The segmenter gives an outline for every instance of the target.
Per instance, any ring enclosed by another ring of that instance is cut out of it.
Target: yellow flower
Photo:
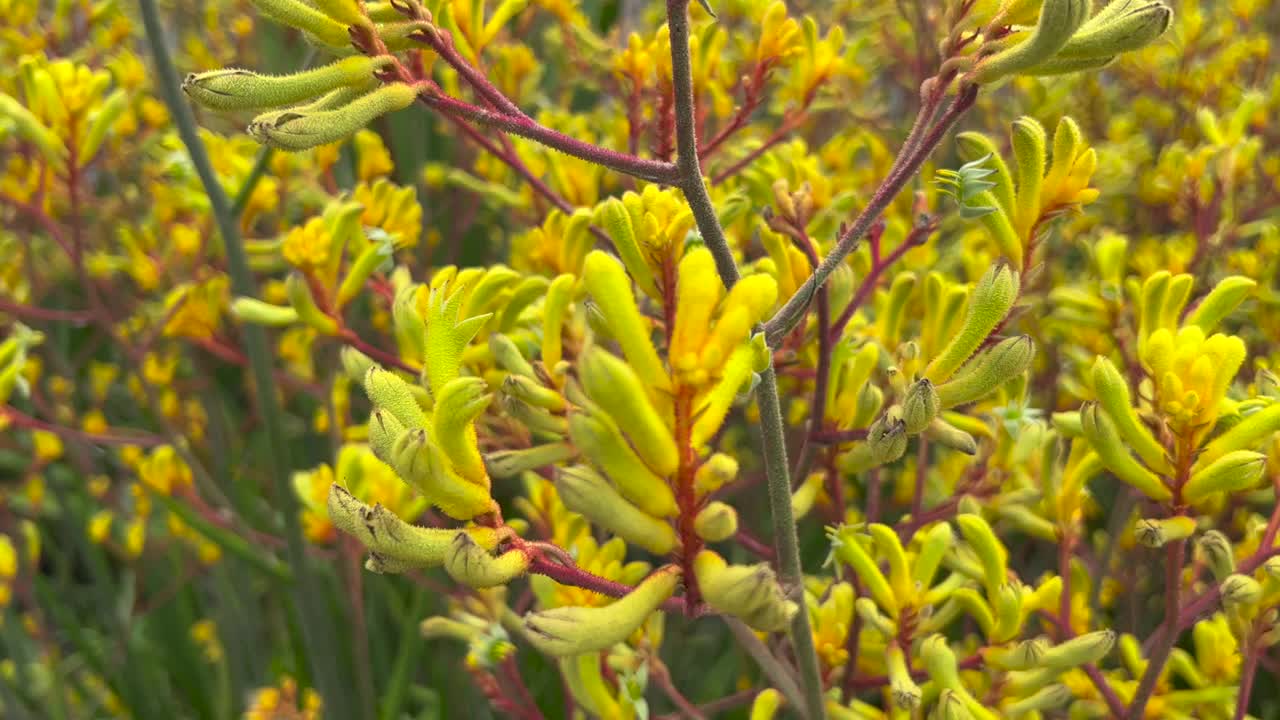
[[[218,637],[216,624],[211,619],[203,619],[193,624],[189,631],[191,639],[202,651],[207,661],[213,663],[220,662],[223,657],[223,651]]]
[[[175,491],[192,487],[192,471],[171,445],[162,445],[153,449],[149,455],[139,464],[137,471],[141,482],[148,487],[162,494],[169,495]]]
[[[330,254],[331,238],[322,217],[313,217],[305,225],[293,228],[284,239],[281,248],[284,259],[292,265],[305,271],[322,268],[329,262]]]
[[[422,233],[422,208],[418,201],[415,187],[399,187],[387,179],[379,179],[371,185],[367,183],[360,183],[354,188],[352,198],[364,207],[360,223],[367,228],[378,228],[386,232],[398,247],[415,247]]]
[[[394,168],[390,154],[382,140],[381,136],[372,130],[364,129],[357,132],[352,140],[357,160],[357,177],[362,181],[368,182],[388,175]]]
[[[211,339],[220,329],[223,310],[229,302],[229,278],[220,274],[194,285],[182,285],[170,292],[166,299],[166,309],[170,314],[163,331],[164,336],[198,339]]]
[[[32,433],[34,455],[39,463],[46,464],[60,458],[63,453],[63,444],[60,437],[50,432],[38,430]]]
[[[113,518],[113,514],[111,510],[103,509],[94,513],[90,518],[87,529],[87,534],[91,541],[96,544],[101,544],[105,542],[110,534]]]

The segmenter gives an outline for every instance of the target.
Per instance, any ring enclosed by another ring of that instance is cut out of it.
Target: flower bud
[[[489,336],[488,343],[490,351],[497,365],[514,376],[520,376],[531,379],[535,377],[535,372],[531,364],[525,358],[517,345],[505,335],[498,333],[494,333]]]
[[[939,409],[939,400],[937,392],[932,383],[927,379],[922,379],[911,385],[902,404],[902,416],[907,434],[916,435],[924,431],[937,416]]]
[[[678,469],[679,454],[670,428],[649,401],[639,377],[625,362],[605,350],[596,347],[587,351],[581,360],[580,377],[589,397],[603,407],[609,408],[609,413],[620,426],[626,428],[625,433],[631,445],[650,468],[661,476],[670,476]]]
[[[1234,609],[1255,604],[1262,598],[1262,586],[1255,579],[1247,575],[1236,573],[1230,575],[1221,582],[1220,589],[1223,606],[1228,609]]]
[[[977,451],[977,444],[975,438],[970,434],[945,421],[942,417],[935,417],[924,431],[924,436],[940,445],[973,456]]]
[[[652,343],[648,324],[640,313],[631,290],[631,281],[620,262],[602,251],[596,250],[587,255],[583,268],[583,281],[588,292],[601,309],[630,366],[640,378],[651,398],[669,389],[670,379]]]
[[[341,23],[329,17],[312,6],[298,0],[251,0],[254,6],[266,17],[285,26],[298,29],[318,39],[327,45],[337,48],[349,48],[351,43],[347,28]]]
[[[1254,280],[1241,276],[1230,276],[1220,281],[1195,307],[1188,315],[1186,320],[1187,324],[1199,326],[1207,335],[1215,329],[1219,323],[1250,295],[1257,284]]]
[[[496,504],[490,496],[487,488],[465,480],[457,475],[449,468],[447,460],[437,445],[430,441],[426,430],[409,428],[402,433],[391,449],[391,464],[401,478],[419,490],[430,502],[452,518],[460,520],[468,520],[496,509]]]
[[[485,588],[503,585],[525,574],[530,564],[530,557],[524,550],[512,549],[496,557],[492,555],[473,540],[468,532],[461,531],[454,536],[445,555],[443,564],[446,571],[455,581],[472,588]]]
[[[368,424],[368,442],[371,450],[377,458],[388,464],[392,463],[392,449],[395,442],[406,429],[390,412],[376,408],[371,414]]]
[[[739,468],[738,462],[733,457],[723,453],[714,453],[697,468],[694,480],[696,493],[701,497],[711,494],[736,479]]]
[[[128,107],[130,99],[127,91],[123,89],[118,89],[108,96],[90,117],[88,129],[80,140],[77,151],[77,158],[80,163],[87,164],[98,152],[106,138],[108,133],[122,114]]]
[[[498,530],[486,527],[474,527],[461,531],[417,526],[406,522],[381,505],[370,506],[361,502],[339,485],[335,484],[330,487],[327,504],[328,514],[335,527],[353,536],[379,557],[375,562],[379,564],[385,561],[394,565],[420,568],[442,565],[455,535],[465,535],[473,546],[482,552],[496,547],[499,540]]]
[[[47,161],[56,166],[60,164],[69,151],[57,134],[43,124],[34,113],[13,97],[0,92],[0,118],[5,118],[12,124],[18,136],[34,144]]]
[[[435,616],[424,619],[419,625],[419,631],[424,639],[448,638],[460,640],[464,642],[470,642],[482,635],[483,631],[480,627],[442,616]]]
[[[555,658],[597,652],[624,641],[665,601],[673,595],[679,582],[680,570],[677,566],[669,565],[655,571],[628,594],[608,605],[597,607],[559,607],[528,614],[524,617],[523,627],[527,638],[539,650]]]
[[[1074,697],[1072,690],[1064,684],[1053,684],[1039,690],[1030,696],[1002,705],[1000,709],[1002,717],[1022,717],[1031,713],[1038,713],[1056,710],[1067,705]]]
[[[479,449],[473,421],[486,410],[492,398],[484,379],[476,377],[459,377],[450,381],[437,393],[432,416],[432,428],[435,439],[456,473],[469,481],[487,488],[490,482]]]
[[[1226,453],[1208,465],[1193,473],[1183,488],[1183,497],[1187,502],[1194,503],[1202,501],[1215,492],[1235,492],[1249,489],[1254,486],[1262,475],[1266,465],[1266,455],[1248,450],[1237,450]]]
[[[1102,630],[1078,636],[1045,650],[1040,659],[1040,667],[1058,670],[1069,670],[1085,664],[1096,663],[1108,654],[1115,644],[1118,636],[1114,630]]]
[[[1133,449],[1147,466],[1155,471],[1168,474],[1172,472],[1172,467],[1162,446],[1147,427],[1140,421],[1132,403],[1127,382],[1113,364],[1105,356],[1097,356],[1092,369],[1092,380],[1099,403],[1113,422],[1122,439]]]
[[[936,720],[974,720],[974,716],[969,711],[961,692],[953,689],[944,689],[939,693],[937,703],[930,717]]]
[[[566,417],[559,415],[555,415],[544,409],[532,405],[519,398],[504,394],[501,398],[501,406],[504,413],[518,422],[534,434],[545,435],[557,438],[562,438],[568,434],[568,423]]]
[[[566,508],[583,516],[594,525],[602,528],[625,540],[628,544],[638,546],[657,555],[666,555],[676,547],[678,539],[671,524],[646,513],[627,500],[601,475],[587,466],[576,465],[557,469],[555,484],[560,497]]]
[[[396,374],[377,365],[371,365],[365,375],[363,381],[366,393],[374,407],[390,413],[405,428],[425,428],[428,423],[426,416],[419,405],[408,383]]]
[[[335,335],[338,330],[338,322],[319,308],[312,293],[312,289],[301,273],[295,271],[286,279],[286,290],[291,305],[301,321],[323,335]]]
[[[248,70],[232,68],[187,75],[181,87],[193,101],[206,108],[225,111],[242,110],[260,110],[285,107],[317,97],[341,87],[361,84],[379,70],[395,60],[389,56],[374,58],[356,54],[328,65],[294,74],[276,76],[259,74]]]
[[[1157,502],[1166,502],[1172,499],[1172,493],[1159,477],[1137,462],[1129,453],[1114,425],[1104,412],[1100,412],[1096,403],[1086,403],[1081,410],[1082,431],[1108,470],[1127,483]]]
[[[280,111],[258,116],[248,127],[248,132],[260,142],[275,148],[287,151],[300,151],[342,140],[381,116],[410,106],[417,98],[420,91],[416,86],[403,83],[386,84],[339,109],[312,112]]]
[[[1194,519],[1186,516],[1176,516],[1171,518],[1155,519],[1140,519],[1134,531],[1135,538],[1146,547],[1159,548],[1172,541],[1188,538],[1193,534],[1196,528],[1196,523]]]
[[[920,541],[920,547],[912,564],[912,579],[919,587],[926,588],[931,586],[937,570],[948,550],[953,546],[955,538],[951,526],[945,522],[938,522],[925,533],[917,533],[915,537],[924,539]]]
[[[710,550],[703,550],[695,557],[694,570],[699,587],[708,605],[717,610],[738,617],[755,629],[766,632],[782,631],[798,610],[798,605],[786,598],[772,570],[766,562],[753,565],[728,565],[721,556]]]
[[[738,527],[738,516],[733,507],[723,502],[713,501],[705,506],[695,517],[694,528],[699,537],[709,542],[720,542],[731,538],[736,534]]]
[[[1035,353],[1035,345],[1028,336],[1024,335],[1006,339],[970,360],[955,377],[937,388],[942,409],[948,409],[979,400],[1026,370],[1030,365]]]
[[[1090,8],[1089,0],[1044,0],[1037,23],[1029,37],[1010,48],[981,60],[971,74],[973,80],[980,83],[989,83],[1049,60],[1063,48],[1087,18]]]
[[[990,267],[972,291],[964,324],[940,354],[929,364],[924,373],[924,377],[935,383],[942,383],[949,379],[980,346],[1005,317],[1017,298],[1019,291],[1018,273],[1007,265],[1000,264]]]
[[[882,613],[874,600],[866,596],[857,598],[854,604],[855,612],[865,625],[873,629],[886,639],[897,637],[897,625],[888,617]]]
[[[1192,468],[1193,473],[1197,473],[1208,464],[1213,463],[1229,453],[1255,447],[1272,434],[1280,430],[1280,401],[1272,404],[1251,414],[1207,444],[1201,452]]]
[[[1049,647],[1048,641],[1042,637],[1035,638],[1002,646],[988,648],[982,652],[984,660],[991,665],[997,668],[1008,671],[1020,671],[1027,670],[1037,667],[1043,654]]]
[[[904,454],[908,439],[903,420],[890,420],[887,415],[882,417],[869,428],[866,443],[872,462],[874,466],[882,465],[895,461]]]
[[[1079,30],[1058,52],[1058,56],[1065,59],[1109,58],[1121,53],[1139,49],[1151,43],[1166,31],[1172,19],[1172,10],[1161,2],[1139,3],[1134,7],[1109,13],[1104,17],[1099,13],[1100,20],[1092,20]],[[1124,4],[1121,0],[1115,0],[1111,5]]]
[[[749,715],[749,720],[774,720],[784,701],[782,694],[774,688],[766,688],[757,694],[752,703]]]
[[[890,642],[886,649],[885,663],[889,680],[890,691],[894,705],[903,710],[912,710],[920,705],[922,694],[921,688],[914,682],[911,676],[902,647],[896,642]]]
[[[231,312],[239,321],[271,327],[281,327],[291,325],[300,321],[297,311],[291,306],[279,306],[249,297],[236,297],[231,304]]]
[[[992,196],[998,201],[1000,209],[1012,217],[1015,210],[1015,200],[1013,180],[1008,167],[1002,157],[1000,150],[992,140],[982,133],[974,132],[961,132],[956,137],[960,157],[967,162],[983,159],[983,166],[995,170],[992,174],[984,179],[995,184],[991,191]]]
[[[665,479],[655,474],[639,457],[624,437],[612,418],[601,412],[581,411],[569,415],[569,426],[574,445],[606,474],[624,496],[647,513],[656,517],[673,517],[678,511],[673,491]]]
[[[566,443],[548,443],[527,448],[498,451],[487,454],[485,460],[487,471],[492,477],[503,478],[514,477],[524,472],[552,466],[576,456],[574,447]]]
[[[610,238],[628,272],[642,291],[652,298],[658,299],[662,296],[657,287],[650,267],[638,242],[630,214],[621,200],[612,196],[596,209],[594,219],[603,228]]]
[[[899,610],[898,600],[889,582],[878,565],[863,547],[853,527],[845,527],[835,532],[831,540],[834,557],[850,567],[862,582],[868,595],[892,617],[896,617]]]
[[[1235,554],[1231,541],[1221,532],[1215,529],[1205,532],[1198,540],[1197,547],[1202,557],[1216,578],[1220,581],[1235,572]]]
[[[985,585],[988,597],[993,598],[997,596],[1001,587],[1006,584],[1007,574],[1008,551],[998,538],[989,524],[978,514],[962,513],[956,516],[955,520],[966,542],[974,550],[982,565]]]

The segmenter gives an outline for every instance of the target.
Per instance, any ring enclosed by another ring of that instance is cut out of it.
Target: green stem
[[[288,482],[291,462],[276,395],[266,334],[260,326],[246,325],[242,331],[256,391],[258,408],[269,448],[268,469],[275,481],[275,503],[284,521],[287,556],[296,580],[292,587],[307,658],[316,672],[318,689],[335,717],[358,717],[364,714],[354,707],[339,667],[341,656],[332,645],[332,630],[319,603],[322,599],[318,583],[309,571],[298,515],[297,501]],[[193,113],[180,94],[178,74],[171,58],[155,0],[139,0],[146,34],[158,76],[156,82],[207,194],[224,244],[234,294],[242,296],[256,296],[256,290],[232,207],[214,173],[206,150],[198,135]]]
[[[802,593],[803,576],[797,530],[791,507],[791,486],[776,376],[771,365],[761,376],[757,399],[761,410],[768,491],[780,579],[783,585],[799,594],[800,611],[796,613],[790,631],[792,645],[797,658],[807,711],[803,714],[811,720],[821,720],[826,717],[821,673]],[[703,180],[697,153],[696,119],[689,40],[688,0],[667,0],[675,107],[679,179],[678,183],[688,202],[704,242],[713,255],[720,277],[727,289],[739,280],[739,271]]]

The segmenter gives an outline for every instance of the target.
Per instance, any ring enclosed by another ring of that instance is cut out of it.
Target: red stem
[[[576,566],[564,565],[536,555],[531,562],[529,572],[546,576],[562,584],[586,589],[609,597],[620,598],[630,593],[635,588],[594,574]],[[661,604],[663,609],[672,612],[683,612],[686,604],[683,597],[673,597]]]

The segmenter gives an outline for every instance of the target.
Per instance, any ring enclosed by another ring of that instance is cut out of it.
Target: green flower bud
[[[77,158],[80,163],[85,164],[94,158],[104,141],[109,131],[124,111],[128,107],[130,98],[128,92],[123,89],[117,89],[97,108],[90,118],[88,130],[82,137],[78,146]]]
[[[755,629],[766,632],[782,631],[798,610],[798,605],[787,599],[773,571],[766,562],[753,565],[728,565],[718,553],[704,549],[695,557],[694,568],[699,588],[707,602],[714,609],[738,617]]]
[[[338,331],[338,324],[336,320],[319,308],[312,293],[312,289],[305,278],[298,271],[290,274],[286,281],[287,294],[292,307],[301,321],[323,335],[335,335]]]
[[[1255,604],[1262,598],[1262,586],[1255,579],[1247,575],[1237,573],[1228,576],[1221,582],[1220,589],[1223,606],[1228,609],[1234,609]]]
[[[1027,335],[1007,339],[975,357],[953,378],[937,388],[942,408],[947,409],[977,401],[994,391],[1029,367],[1035,355],[1035,345]]]
[[[56,133],[42,123],[34,113],[14,98],[4,93],[0,93],[0,117],[9,120],[13,125],[17,135],[35,145],[48,162],[56,166],[66,157],[68,150]]]
[[[937,392],[932,383],[927,379],[922,379],[911,385],[902,404],[902,415],[907,434],[916,435],[924,431],[937,416],[939,409],[939,400]]]
[[[869,428],[866,443],[872,462],[874,466],[882,465],[895,461],[904,454],[908,439],[905,427],[905,423],[901,420],[890,420],[887,416],[883,416]]]
[[[975,438],[970,434],[950,424],[940,417],[935,417],[924,432],[925,437],[943,446],[973,456],[977,451],[977,444]]]
[[[892,642],[886,648],[885,659],[891,694],[894,704],[900,709],[911,710],[919,706],[922,696],[921,688],[915,683],[911,676],[902,647],[896,642]]]
[[[861,387],[855,401],[855,408],[852,423],[852,427],[864,427],[874,419],[880,412],[884,404],[884,397],[883,392],[878,386],[868,383]]]
[[[1241,276],[1230,276],[1219,282],[1196,306],[1187,316],[1187,324],[1199,326],[1207,335],[1215,329],[1222,319],[1232,312],[1250,295],[1257,284],[1254,280]]]
[[[963,513],[956,516],[955,520],[965,540],[977,555],[981,563],[988,597],[995,597],[1006,583],[1007,575],[1008,551],[984,518],[977,514]]]
[[[610,238],[628,272],[642,291],[656,300],[662,297],[655,282],[652,271],[638,242],[630,213],[620,199],[612,196],[595,210],[595,222],[603,228]]]
[[[680,577],[680,568],[669,565],[654,571],[630,593],[608,605],[597,607],[559,607],[525,615],[523,626],[527,638],[539,650],[556,658],[598,652],[624,641],[665,601],[675,593]]]
[[[1100,404],[1114,424],[1121,437],[1138,455],[1148,467],[1158,472],[1168,474],[1172,473],[1172,466],[1168,459],[1164,448],[1146,426],[1142,424],[1132,404],[1127,382],[1113,364],[1105,356],[1097,356],[1092,369],[1092,381]]]
[[[597,347],[586,352],[581,360],[580,377],[588,396],[603,407],[609,408],[610,416],[624,428],[631,445],[650,468],[663,477],[673,475],[678,467],[679,455],[673,435],[667,423],[649,401],[639,377],[623,360]]]
[[[1148,547],[1155,548],[1161,547],[1169,542],[1190,537],[1196,529],[1196,523],[1194,519],[1186,516],[1176,516],[1171,518],[1139,520],[1134,531],[1135,538],[1142,544]]]
[[[377,556],[375,564],[387,563],[401,571],[410,567],[420,568],[438,566],[443,564],[456,535],[465,536],[470,544],[481,552],[494,548],[499,540],[498,530],[486,527],[474,527],[461,531],[437,528],[426,528],[407,523],[381,505],[370,506],[361,502],[339,485],[335,484],[330,487],[327,504],[328,514],[335,527],[356,538]]]
[[[1215,492],[1238,492],[1253,487],[1261,477],[1266,465],[1266,455],[1248,450],[1237,450],[1226,453],[1216,460],[1192,474],[1183,488],[1183,497],[1187,502],[1194,503],[1202,501]]]
[[[990,267],[972,291],[966,317],[959,333],[952,337],[945,349],[929,364],[924,373],[924,377],[935,383],[942,383],[949,379],[981,345],[992,331],[1002,322],[1018,296],[1019,290],[1018,273],[1007,265],[1000,264]]]
[[[876,631],[886,639],[897,637],[897,625],[888,617],[881,612],[875,601],[868,597],[859,597],[854,604],[855,611],[867,626]]]
[[[1047,135],[1042,125],[1033,118],[1025,116],[1013,122],[1011,135],[1016,164],[1017,191],[1016,195],[1017,209],[1014,214],[1016,228],[1023,233],[1028,232],[1040,213],[1041,190],[1045,171],[1047,144]]]
[[[720,542],[731,538],[736,534],[738,527],[738,518],[736,510],[731,506],[723,502],[713,501],[705,506],[695,517],[694,528],[697,535],[708,542]]]
[[[248,132],[261,142],[275,148],[288,151],[304,150],[341,140],[353,134],[380,116],[409,107],[416,99],[420,91],[417,87],[403,83],[395,83],[383,86],[338,109],[314,112],[280,111],[259,116],[248,126]]]
[[[1251,414],[1207,444],[1201,452],[1193,466],[1193,473],[1198,472],[1207,465],[1218,460],[1229,453],[1257,446],[1275,432],[1280,431],[1280,402],[1276,402]]]
[[[446,515],[459,520],[469,520],[477,516],[494,511],[497,506],[486,487],[467,481],[452,471],[444,454],[436,444],[432,442],[425,430],[409,428],[403,432],[391,448],[391,464],[400,477],[418,490],[434,505],[440,508]]]
[[[493,452],[485,455],[485,462],[489,475],[498,478],[513,477],[527,471],[553,466],[574,457],[577,453],[573,446],[566,443],[548,443],[528,448]]]
[[[368,424],[368,441],[371,450],[377,458],[388,464],[392,463],[392,448],[395,442],[406,429],[390,412],[382,409],[375,409],[371,414]]]
[[[408,382],[404,380],[395,373],[384,369],[377,365],[371,365],[363,379],[365,391],[374,407],[388,411],[405,428],[422,428],[428,425],[427,417],[417,402]]]
[[[504,394],[501,398],[502,411],[514,419],[533,433],[558,438],[562,438],[568,434],[568,421],[564,416],[554,414],[542,408],[534,406],[517,397]]]
[[[1114,646],[1118,637],[1114,630],[1102,630],[1081,635],[1047,649],[1040,657],[1040,667],[1057,670],[1067,670],[1091,663],[1096,663],[1108,654]]]
[[[505,335],[498,333],[494,333],[489,336],[488,343],[490,351],[497,365],[511,374],[533,379],[535,376],[535,372],[531,364],[525,358],[517,345]]]
[[[845,527],[836,532],[832,538],[832,550],[835,558],[849,566],[862,582],[869,596],[893,617],[897,616],[899,609],[898,600],[888,579],[877,564],[863,547],[853,527]]]
[[[1090,58],[1067,58],[1056,56],[1044,62],[1026,69],[1019,74],[1034,77],[1048,77],[1101,69],[1111,64],[1115,60],[1115,56]]]
[[[432,427],[434,438],[455,471],[466,480],[488,487],[489,479],[479,449],[473,421],[487,409],[492,398],[485,380],[477,377],[458,377],[446,383],[437,396],[433,410]]]
[[[1099,13],[1100,20],[1096,18],[1080,28],[1060,50],[1058,56],[1065,59],[1109,58],[1121,53],[1139,49],[1151,43],[1166,31],[1172,19],[1172,10],[1162,2],[1134,3],[1116,0],[1110,5],[1125,5],[1129,7],[1108,13]]]
[[[1049,647],[1049,642],[1043,636],[1015,643],[996,647],[988,648],[982,652],[985,661],[993,666],[1006,671],[1022,671],[1038,667],[1042,656]]]
[[[339,353],[340,360],[344,373],[348,379],[358,382],[362,382],[369,369],[376,363],[362,352],[350,346],[344,346]]]
[[[338,48],[349,48],[351,43],[347,28],[341,23],[332,19],[312,6],[298,0],[250,0],[265,17],[289,27],[295,28],[315,37],[327,45]]]
[[[524,550],[512,549],[496,557],[483,548],[464,530],[455,535],[446,552],[443,564],[446,571],[455,581],[472,588],[485,588],[504,585],[525,574],[530,564],[530,557]]]
[[[1072,700],[1074,696],[1070,688],[1061,684],[1055,684],[1043,688],[1030,696],[1000,706],[1002,717],[1017,718],[1033,713],[1038,713],[1055,710],[1064,706]]]
[[[193,101],[206,108],[225,111],[279,108],[309,100],[343,87],[363,85],[377,71],[394,62],[392,56],[372,57],[357,55],[342,59],[329,65],[293,74],[276,76],[259,74],[248,70],[231,68],[187,75],[181,87]]]
[[[716,491],[736,479],[739,469],[739,465],[736,459],[724,453],[714,453],[700,465],[695,473],[695,490],[699,496],[705,496]]]
[[[622,494],[647,513],[656,517],[671,517],[677,515],[678,509],[673,491],[664,478],[657,475],[638,456],[612,418],[602,412],[575,412],[569,416],[569,426],[574,445],[608,476]]]
[[[1197,546],[1201,556],[1219,581],[1235,572],[1235,554],[1231,541],[1221,532],[1215,529],[1205,532],[1199,539]]]
[[[1107,469],[1119,478],[1157,502],[1166,502],[1172,499],[1172,493],[1159,477],[1140,464],[1130,455],[1117,430],[1106,414],[1100,411],[1096,403],[1086,403],[1081,410],[1082,430]]]
[[[915,537],[923,538],[920,542],[920,547],[912,564],[912,579],[920,588],[927,588],[931,586],[937,570],[948,550],[953,546],[955,538],[951,526],[945,522],[938,522],[925,533],[917,533]]]
[[[291,325],[300,321],[297,311],[292,306],[279,306],[253,298],[245,297],[236,297],[231,304],[231,312],[239,321],[271,327],[281,327]]]
[[[1089,0],[1045,0],[1041,8],[1037,24],[1028,38],[1010,48],[981,60],[971,74],[973,80],[980,83],[989,83],[1049,60],[1063,48],[1087,18],[1090,8]]]
[[[630,545],[636,545],[657,555],[667,555],[677,546],[678,538],[670,523],[647,514],[626,499],[601,475],[587,466],[577,465],[557,469],[555,482],[558,493],[566,508],[582,515],[594,525],[601,527],[626,541]]]

